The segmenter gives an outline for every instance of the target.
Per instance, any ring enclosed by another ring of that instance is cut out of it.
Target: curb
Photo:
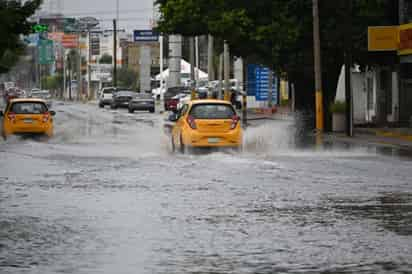
[[[373,136],[387,138],[399,139],[400,140],[412,142],[412,135],[408,134],[403,134],[402,132],[382,130],[376,129],[371,129],[357,128],[359,129],[355,129],[355,133],[360,135]]]

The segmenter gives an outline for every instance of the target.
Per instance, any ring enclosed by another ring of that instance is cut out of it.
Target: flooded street
[[[183,155],[171,152],[170,139],[164,132],[164,115],[145,112],[130,114],[125,110],[98,109],[94,104],[56,103],[55,136],[49,140],[24,139],[16,136],[0,142],[0,273],[206,273],[412,273],[412,208],[411,159],[383,154],[375,147],[361,147],[332,144],[321,149],[298,143],[295,138],[300,134],[292,122],[274,121],[252,125],[245,133],[245,148],[242,153],[222,152]]]

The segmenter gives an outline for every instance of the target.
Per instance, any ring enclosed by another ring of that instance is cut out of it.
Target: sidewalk
[[[412,128],[354,128],[354,137],[349,137],[344,133],[333,133],[325,134],[325,138],[329,140],[333,140],[357,144],[366,145],[370,144],[377,145],[392,146],[403,149],[412,150]],[[275,112],[265,109],[248,109],[247,115],[247,119],[253,123],[253,121],[266,120],[290,120],[294,119],[294,114],[290,112],[290,110],[286,108],[278,107]]]

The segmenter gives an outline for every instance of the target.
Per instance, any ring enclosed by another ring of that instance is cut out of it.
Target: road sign
[[[90,39],[91,55],[100,55],[100,35],[101,34],[97,33],[90,32],[89,35],[90,35]]]
[[[137,42],[158,42],[159,40],[159,35],[157,32],[150,30],[134,30],[134,41]]]
[[[48,30],[48,26],[43,24],[35,24],[32,28],[35,33],[47,32]]]
[[[70,33],[77,32],[78,30],[78,23],[76,19],[74,18],[63,18],[63,24],[64,32],[66,33]]]
[[[34,33],[36,34],[30,34],[24,37],[24,42],[29,46],[35,47],[38,46],[39,41],[40,37],[38,33]]]
[[[267,101],[269,93],[269,75],[270,71],[269,68],[258,65],[252,64],[248,64],[248,85],[247,92],[248,96],[255,96],[257,101]],[[272,97],[272,102],[276,105],[278,101],[277,94],[278,86],[277,81],[278,83],[278,78],[273,74]]]
[[[62,38],[62,44],[64,48],[77,48],[78,46],[78,39],[79,41],[78,35],[74,34],[64,34]]]
[[[89,30],[99,25],[99,20],[93,17],[84,17],[79,19],[79,24],[80,30],[84,31]]]
[[[52,64],[54,61],[54,44],[52,40],[39,40],[39,64],[45,65],[48,64]]]

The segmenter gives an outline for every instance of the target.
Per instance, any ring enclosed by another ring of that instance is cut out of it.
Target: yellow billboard
[[[397,51],[399,46],[399,26],[375,26],[373,27],[368,27],[368,51]]]
[[[401,55],[411,55],[412,53],[412,22],[411,24],[407,24],[399,26],[399,49],[398,54]]]

